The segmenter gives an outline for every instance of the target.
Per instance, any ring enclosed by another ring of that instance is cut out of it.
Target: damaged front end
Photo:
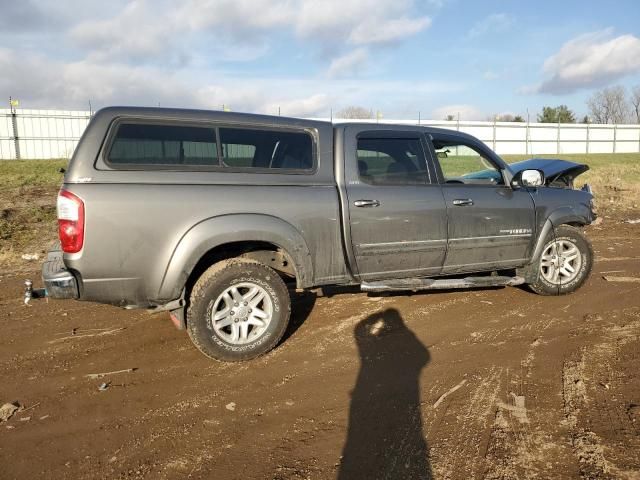
[[[529,169],[541,170],[545,176],[545,184],[550,187],[559,188],[574,189],[574,181],[576,177],[589,170],[589,166],[585,164],[581,164],[565,160],[555,159],[542,159],[535,158],[509,164],[510,170],[515,174],[521,171]],[[587,183],[580,189],[586,192],[592,194],[591,188]]]

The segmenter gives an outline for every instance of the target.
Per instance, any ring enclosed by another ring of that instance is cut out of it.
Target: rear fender
[[[213,248],[229,243],[258,241],[271,243],[282,249],[289,256],[294,266],[298,288],[311,287],[313,280],[313,269],[309,249],[299,231],[290,224],[276,217],[258,214],[232,214],[207,219],[197,224],[184,234],[173,252],[160,286],[158,298],[170,299],[178,298],[189,276],[200,259]]]

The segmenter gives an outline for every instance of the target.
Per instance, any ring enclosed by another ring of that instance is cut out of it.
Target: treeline
[[[595,92],[586,102],[589,114],[580,119],[580,123],[617,124],[630,123],[640,123],[640,84],[628,90],[622,86],[608,87]],[[574,112],[566,105],[560,105],[555,107],[545,106],[537,116],[537,122],[542,123],[577,123],[578,121]],[[507,114],[492,116],[489,120],[520,122],[526,122],[522,116]]]

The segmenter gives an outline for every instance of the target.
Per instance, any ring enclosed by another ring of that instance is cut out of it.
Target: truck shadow
[[[313,310],[317,296],[316,293],[309,291],[298,292],[290,292],[291,298],[291,314],[289,323],[281,341],[280,342],[280,346],[284,343],[302,326]]]
[[[361,364],[350,405],[348,432],[338,473],[338,480],[362,478],[371,479],[432,479],[432,474],[422,424],[419,379],[421,370],[430,362],[429,351],[406,326],[400,314],[396,309],[391,308],[367,317],[356,325],[354,333],[360,356]]]

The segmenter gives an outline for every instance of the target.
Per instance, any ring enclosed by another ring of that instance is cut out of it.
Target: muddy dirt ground
[[[609,218],[601,226],[588,228],[598,257],[592,277],[578,293],[563,297],[541,297],[519,288],[392,295],[369,295],[348,290],[296,295],[292,324],[285,341],[271,354],[246,364],[225,364],[209,361],[194,348],[185,333],[175,329],[165,313],[157,315],[71,301],[34,302],[32,308],[23,306],[21,296],[25,272],[5,272],[0,279],[0,403],[17,401],[25,408],[0,425],[0,479],[114,479],[261,479],[434,478],[640,478],[640,282],[607,282],[602,276],[640,277],[640,226]],[[86,375],[129,369],[136,370],[92,379]]]

